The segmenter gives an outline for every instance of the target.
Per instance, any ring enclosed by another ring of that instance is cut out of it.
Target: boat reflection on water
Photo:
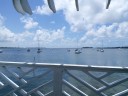
[[[0,53],[4,52],[2,51],[4,50],[0,50]]]

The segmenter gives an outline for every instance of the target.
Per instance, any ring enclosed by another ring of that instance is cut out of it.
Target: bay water
[[[68,64],[77,64],[88,65],[105,66],[118,66],[127,67],[128,65],[128,49],[104,49],[104,52],[97,51],[97,48],[83,48],[79,50],[83,53],[77,54],[75,54],[75,48],[70,48],[70,52],[69,50],[68,52],[69,48],[41,48],[42,52],[38,53],[37,52],[37,48],[30,48],[30,52],[27,52],[27,48],[6,48],[1,50],[4,52],[0,53],[0,61],[6,61],[23,62],[28,62],[45,63],[51,63]]]

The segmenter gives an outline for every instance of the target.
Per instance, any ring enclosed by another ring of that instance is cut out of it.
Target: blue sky
[[[112,0],[110,7],[108,10],[105,9],[106,5],[106,0],[79,0],[79,3],[80,11],[76,11],[75,4],[75,0],[54,0],[55,2],[55,6],[57,11],[56,13],[52,13],[47,4],[47,0],[28,0],[29,4],[30,5],[33,12],[32,16],[27,14],[23,15],[17,12],[14,8],[12,2],[12,0],[1,0],[0,3],[0,46],[3,47],[18,47],[16,46],[25,47],[36,47],[39,39],[41,48],[42,47],[76,47],[77,45],[80,47],[93,46],[91,47],[102,46],[101,41],[103,41],[103,45],[106,46],[124,46],[128,45],[127,41],[128,33],[128,0],[116,0]]]

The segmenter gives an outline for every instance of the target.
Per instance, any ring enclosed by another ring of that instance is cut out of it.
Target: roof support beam
[[[53,12],[54,13],[56,13],[56,8],[55,7],[54,0],[47,0],[49,7]]]
[[[25,13],[25,12],[22,7],[20,1],[21,0],[12,0],[13,4],[14,7],[16,11],[24,15]]]
[[[111,2],[111,0],[107,0],[106,10],[107,9],[108,9]]]
[[[27,0],[11,0],[13,1],[13,5],[17,12],[18,12],[24,15],[25,13],[29,13],[27,14],[32,15],[32,11]]]
[[[32,15],[32,11],[27,0],[20,0],[20,2],[24,11],[29,14]]]
[[[77,11],[79,11],[79,7],[78,0],[75,0],[76,7]]]

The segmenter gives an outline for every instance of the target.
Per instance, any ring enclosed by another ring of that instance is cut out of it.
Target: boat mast
[[[102,41],[102,46],[101,46],[103,50],[103,39]]]
[[[38,51],[40,48],[39,39],[39,35],[37,39],[38,39]]]

